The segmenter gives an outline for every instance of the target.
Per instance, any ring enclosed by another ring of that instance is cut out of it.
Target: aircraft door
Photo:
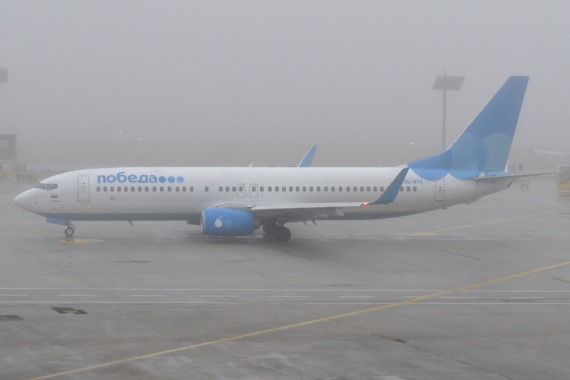
[[[443,178],[440,180],[438,180],[434,182],[435,188],[435,202],[441,202],[445,201],[445,179]]]
[[[238,198],[244,198],[245,196],[245,189],[246,189],[244,184],[237,184],[237,192],[236,194]]]
[[[258,185],[256,184],[250,184],[249,191],[249,197],[252,198],[257,198],[258,196]]]
[[[77,196],[77,201],[80,202],[90,202],[90,191],[89,176],[87,175],[78,175],[77,178],[77,187],[78,191]]]

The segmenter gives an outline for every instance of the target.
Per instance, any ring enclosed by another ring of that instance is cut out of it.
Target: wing
[[[249,204],[239,203],[223,203],[209,206],[213,208],[226,208],[246,210],[251,211],[254,215],[260,219],[277,219],[282,222],[311,221],[336,217],[336,218],[344,216],[343,210],[360,208],[372,205],[390,205],[396,198],[402,184],[409,169],[404,167],[378,199],[374,201],[350,202],[278,202]]]

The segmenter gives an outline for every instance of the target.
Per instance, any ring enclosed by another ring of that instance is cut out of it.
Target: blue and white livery
[[[322,220],[362,220],[404,216],[471,202],[484,196],[507,188],[515,177],[505,170],[529,77],[515,76],[509,79],[475,119],[447,150],[437,155],[396,167],[370,168],[318,168],[310,166],[315,148],[311,149],[297,167],[285,168],[235,167],[133,167],[82,170],[64,173],[45,179],[37,186],[17,196],[15,202],[22,208],[45,217],[50,222],[65,225],[68,237],[74,234],[73,221],[102,221],[179,220],[201,226],[203,234],[227,236],[249,235],[261,227],[269,238],[285,241],[292,237],[286,223]]]

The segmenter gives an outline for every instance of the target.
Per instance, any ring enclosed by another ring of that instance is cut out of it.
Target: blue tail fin
[[[419,176],[428,180],[439,180],[449,173],[458,179],[469,179],[480,176],[482,174],[504,172],[514,135],[529,77],[523,76],[514,76],[509,78],[503,86],[469,126],[446,151],[434,156],[412,162],[407,165]]]

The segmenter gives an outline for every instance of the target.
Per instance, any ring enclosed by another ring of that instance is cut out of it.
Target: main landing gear
[[[283,242],[290,240],[291,236],[291,231],[283,225],[280,225],[275,222],[270,222],[263,225],[263,230],[266,234],[265,236],[272,239]]]
[[[76,227],[71,224],[67,226],[64,231],[66,236],[68,237],[72,237],[74,234],[75,228]]]

